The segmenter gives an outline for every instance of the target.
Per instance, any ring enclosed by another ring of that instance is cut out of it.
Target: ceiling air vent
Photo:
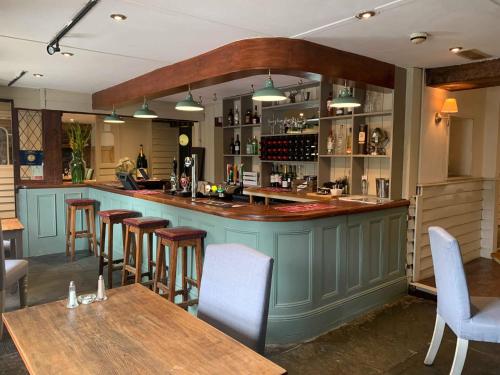
[[[485,53],[476,49],[471,49],[467,50],[463,50],[455,54],[466,59],[471,60],[481,60],[486,59],[492,57],[492,56]]]

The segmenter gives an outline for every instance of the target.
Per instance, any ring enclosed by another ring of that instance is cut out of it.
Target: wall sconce
[[[449,118],[450,118],[449,114],[458,112],[458,107],[457,102],[455,98],[447,98],[443,104],[443,105],[440,112],[436,112],[435,117],[435,124],[439,124],[444,117],[447,121],[447,125],[449,125]]]

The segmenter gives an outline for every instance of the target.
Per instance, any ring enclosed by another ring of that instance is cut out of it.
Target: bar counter
[[[30,256],[64,252],[65,214],[65,199],[89,197],[98,201],[100,210],[123,208],[140,211],[143,216],[158,216],[168,219],[171,226],[191,226],[208,231],[206,243],[243,243],[274,258],[274,264],[267,340],[267,344],[289,344],[313,338],[355,317],[372,308],[392,301],[407,291],[405,265],[407,201],[403,200],[374,205],[355,202],[336,201],[312,203],[312,210],[303,203],[286,203],[267,206],[236,202],[231,207],[213,207],[204,199],[181,198],[150,191],[124,191],[113,184],[92,183],[82,186],[22,187],[18,189],[18,217],[28,230],[24,231],[25,255]],[[117,258],[121,255],[121,228],[115,227],[114,253]],[[78,240],[77,249],[86,249],[86,240]],[[189,259],[189,273],[195,272]],[[76,224],[81,228],[81,217]]]

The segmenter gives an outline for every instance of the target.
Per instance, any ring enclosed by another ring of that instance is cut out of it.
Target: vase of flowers
[[[125,157],[120,159],[115,167],[115,172],[118,178],[118,176],[119,172],[123,172],[131,174],[135,174],[136,170],[136,166],[133,160],[132,161],[129,157]]]
[[[83,158],[84,149],[88,142],[90,138],[91,134],[91,129],[87,127],[83,127],[78,123],[74,123],[69,126],[67,130],[67,134],[69,139],[69,144],[72,150],[72,159],[69,164],[71,175],[72,183],[76,184],[84,182],[86,164]]]

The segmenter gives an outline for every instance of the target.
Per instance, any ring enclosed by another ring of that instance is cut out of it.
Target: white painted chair
[[[470,297],[464,270],[460,249],[457,240],[442,228],[438,227],[429,227],[429,234],[437,291],[438,302],[435,326],[431,343],[426,357],[424,361],[425,365],[432,365],[440,345],[446,323],[457,336],[457,342],[455,354],[450,374],[455,375],[461,374],[467,353],[469,340],[496,343],[500,343],[500,298]]]
[[[207,245],[205,255],[197,316],[260,354],[264,353],[267,324],[273,263],[273,259],[249,247],[238,244]]]
[[[3,238],[3,233],[1,229],[1,222],[0,225],[0,318],[4,311],[5,303],[5,294],[7,290],[11,290],[11,287],[17,282],[19,286],[20,304],[21,309],[22,308],[26,307],[27,303],[28,269],[28,262],[23,259],[5,259],[5,254]],[[3,335],[3,321],[0,319],[0,340]]]

